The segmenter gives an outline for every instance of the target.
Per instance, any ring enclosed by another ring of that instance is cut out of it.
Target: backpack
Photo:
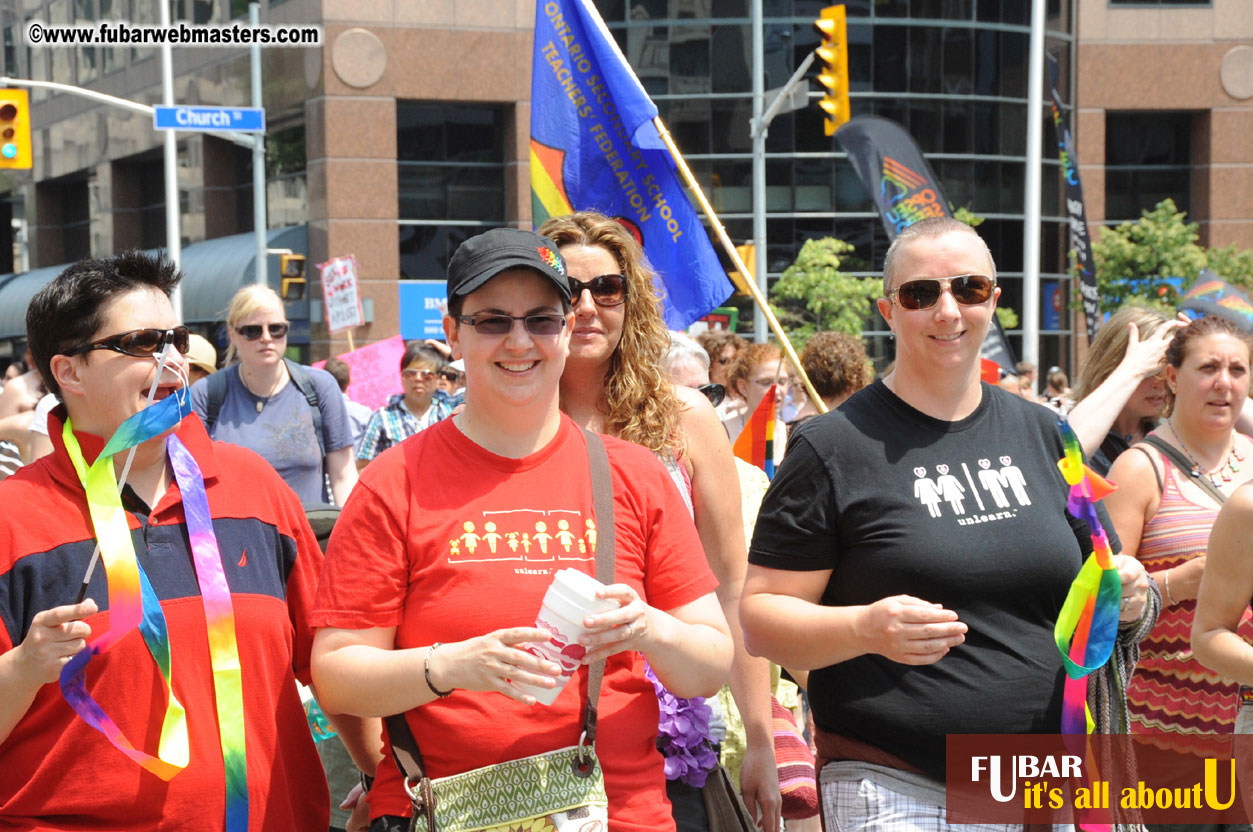
[[[314,429],[321,455],[325,462],[326,450],[325,439],[323,435],[322,416],[318,403],[317,394],[311,379],[302,366],[288,359],[283,358],[292,381],[304,396],[311,409]],[[240,365],[234,364],[208,377],[206,411],[204,422],[206,430],[211,435],[227,393],[228,387],[227,373],[232,372],[238,375]]]
[[[311,410],[313,426],[322,460],[324,493],[330,494],[330,487],[326,467],[326,445],[323,433],[323,422],[316,391],[311,378],[302,366],[284,357],[285,364],[292,381],[304,396]],[[208,376],[206,410],[203,426],[210,435],[219,415],[228,390],[227,373],[239,374],[239,365],[235,364]],[[336,508],[323,535],[319,533],[323,547],[338,514]],[[333,508],[330,504],[323,503],[314,505],[306,505],[306,515],[315,510]]]

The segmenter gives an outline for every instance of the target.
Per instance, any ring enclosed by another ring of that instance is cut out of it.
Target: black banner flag
[[[1080,290],[1089,340],[1094,338],[1101,321],[1099,298],[1077,158],[1071,133],[1064,113],[1058,87],[1059,65],[1055,57],[1047,54],[1052,114],[1058,141],[1058,151],[1066,186],[1066,202],[1069,219],[1069,237],[1071,256],[1080,276]]]
[[[874,199],[889,240],[893,240],[901,230],[928,217],[953,216],[937,179],[916,143],[898,123],[880,116],[855,116],[835,133],[863,185]],[[994,317],[980,352],[1012,375],[1015,371],[1015,357],[999,321]]]

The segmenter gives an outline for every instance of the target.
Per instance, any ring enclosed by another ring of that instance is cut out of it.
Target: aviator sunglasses
[[[503,336],[512,331],[515,321],[523,321],[528,333],[535,336],[554,336],[559,335],[567,322],[564,316],[553,314],[539,314],[524,316],[512,316],[500,314],[476,314],[458,316],[458,322],[473,327],[479,335],[490,336]]]
[[[263,327],[259,323],[237,327],[236,331],[244,338],[249,341],[257,341],[262,337]],[[290,328],[290,324],[285,322],[276,322],[264,325],[271,339],[278,340],[286,336]]]
[[[572,277],[568,278],[570,285],[573,299],[577,301],[585,289],[589,291],[595,304],[599,306],[614,306],[622,304],[625,300],[627,292],[627,282],[625,276],[621,274],[608,274],[595,277],[588,281],[582,281]]]
[[[185,326],[179,326],[171,329],[150,328],[133,330],[110,336],[76,347],[63,353],[67,356],[75,356],[95,350],[107,349],[134,357],[151,357],[160,352],[170,342],[180,353],[185,355],[189,348],[189,329]]]
[[[975,274],[968,274],[945,278],[909,280],[888,293],[888,298],[897,300],[901,307],[911,310],[927,309],[934,306],[939,300],[946,285],[957,302],[963,305],[978,305],[986,302],[992,297],[995,281],[987,276]]]

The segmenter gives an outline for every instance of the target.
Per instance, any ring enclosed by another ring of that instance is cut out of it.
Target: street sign
[[[210,132],[218,131],[265,132],[265,111],[261,108],[188,106],[154,106],[154,129],[163,130]]]

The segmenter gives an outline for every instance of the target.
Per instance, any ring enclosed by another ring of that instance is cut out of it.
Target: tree
[[[859,336],[874,307],[874,301],[883,293],[880,278],[859,278],[840,270],[842,259],[855,249],[851,244],[830,237],[806,240],[793,264],[786,269],[771,289],[772,310],[786,329],[798,352],[817,331],[837,331]]]
[[[1201,270],[1207,267],[1226,280],[1246,288],[1253,287],[1253,252],[1238,250],[1235,245],[1207,250],[1199,244],[1198,223],[1186,221],[1186,213],[1178,210],[1172,199],[1167,199],[1143,213],[1138,221],[1121,223],[1117,228],[1102,228],[1093,248],[1102,311],[1114,311],[1133,298],[1173,315],[1181,296],[1192,286]]]

